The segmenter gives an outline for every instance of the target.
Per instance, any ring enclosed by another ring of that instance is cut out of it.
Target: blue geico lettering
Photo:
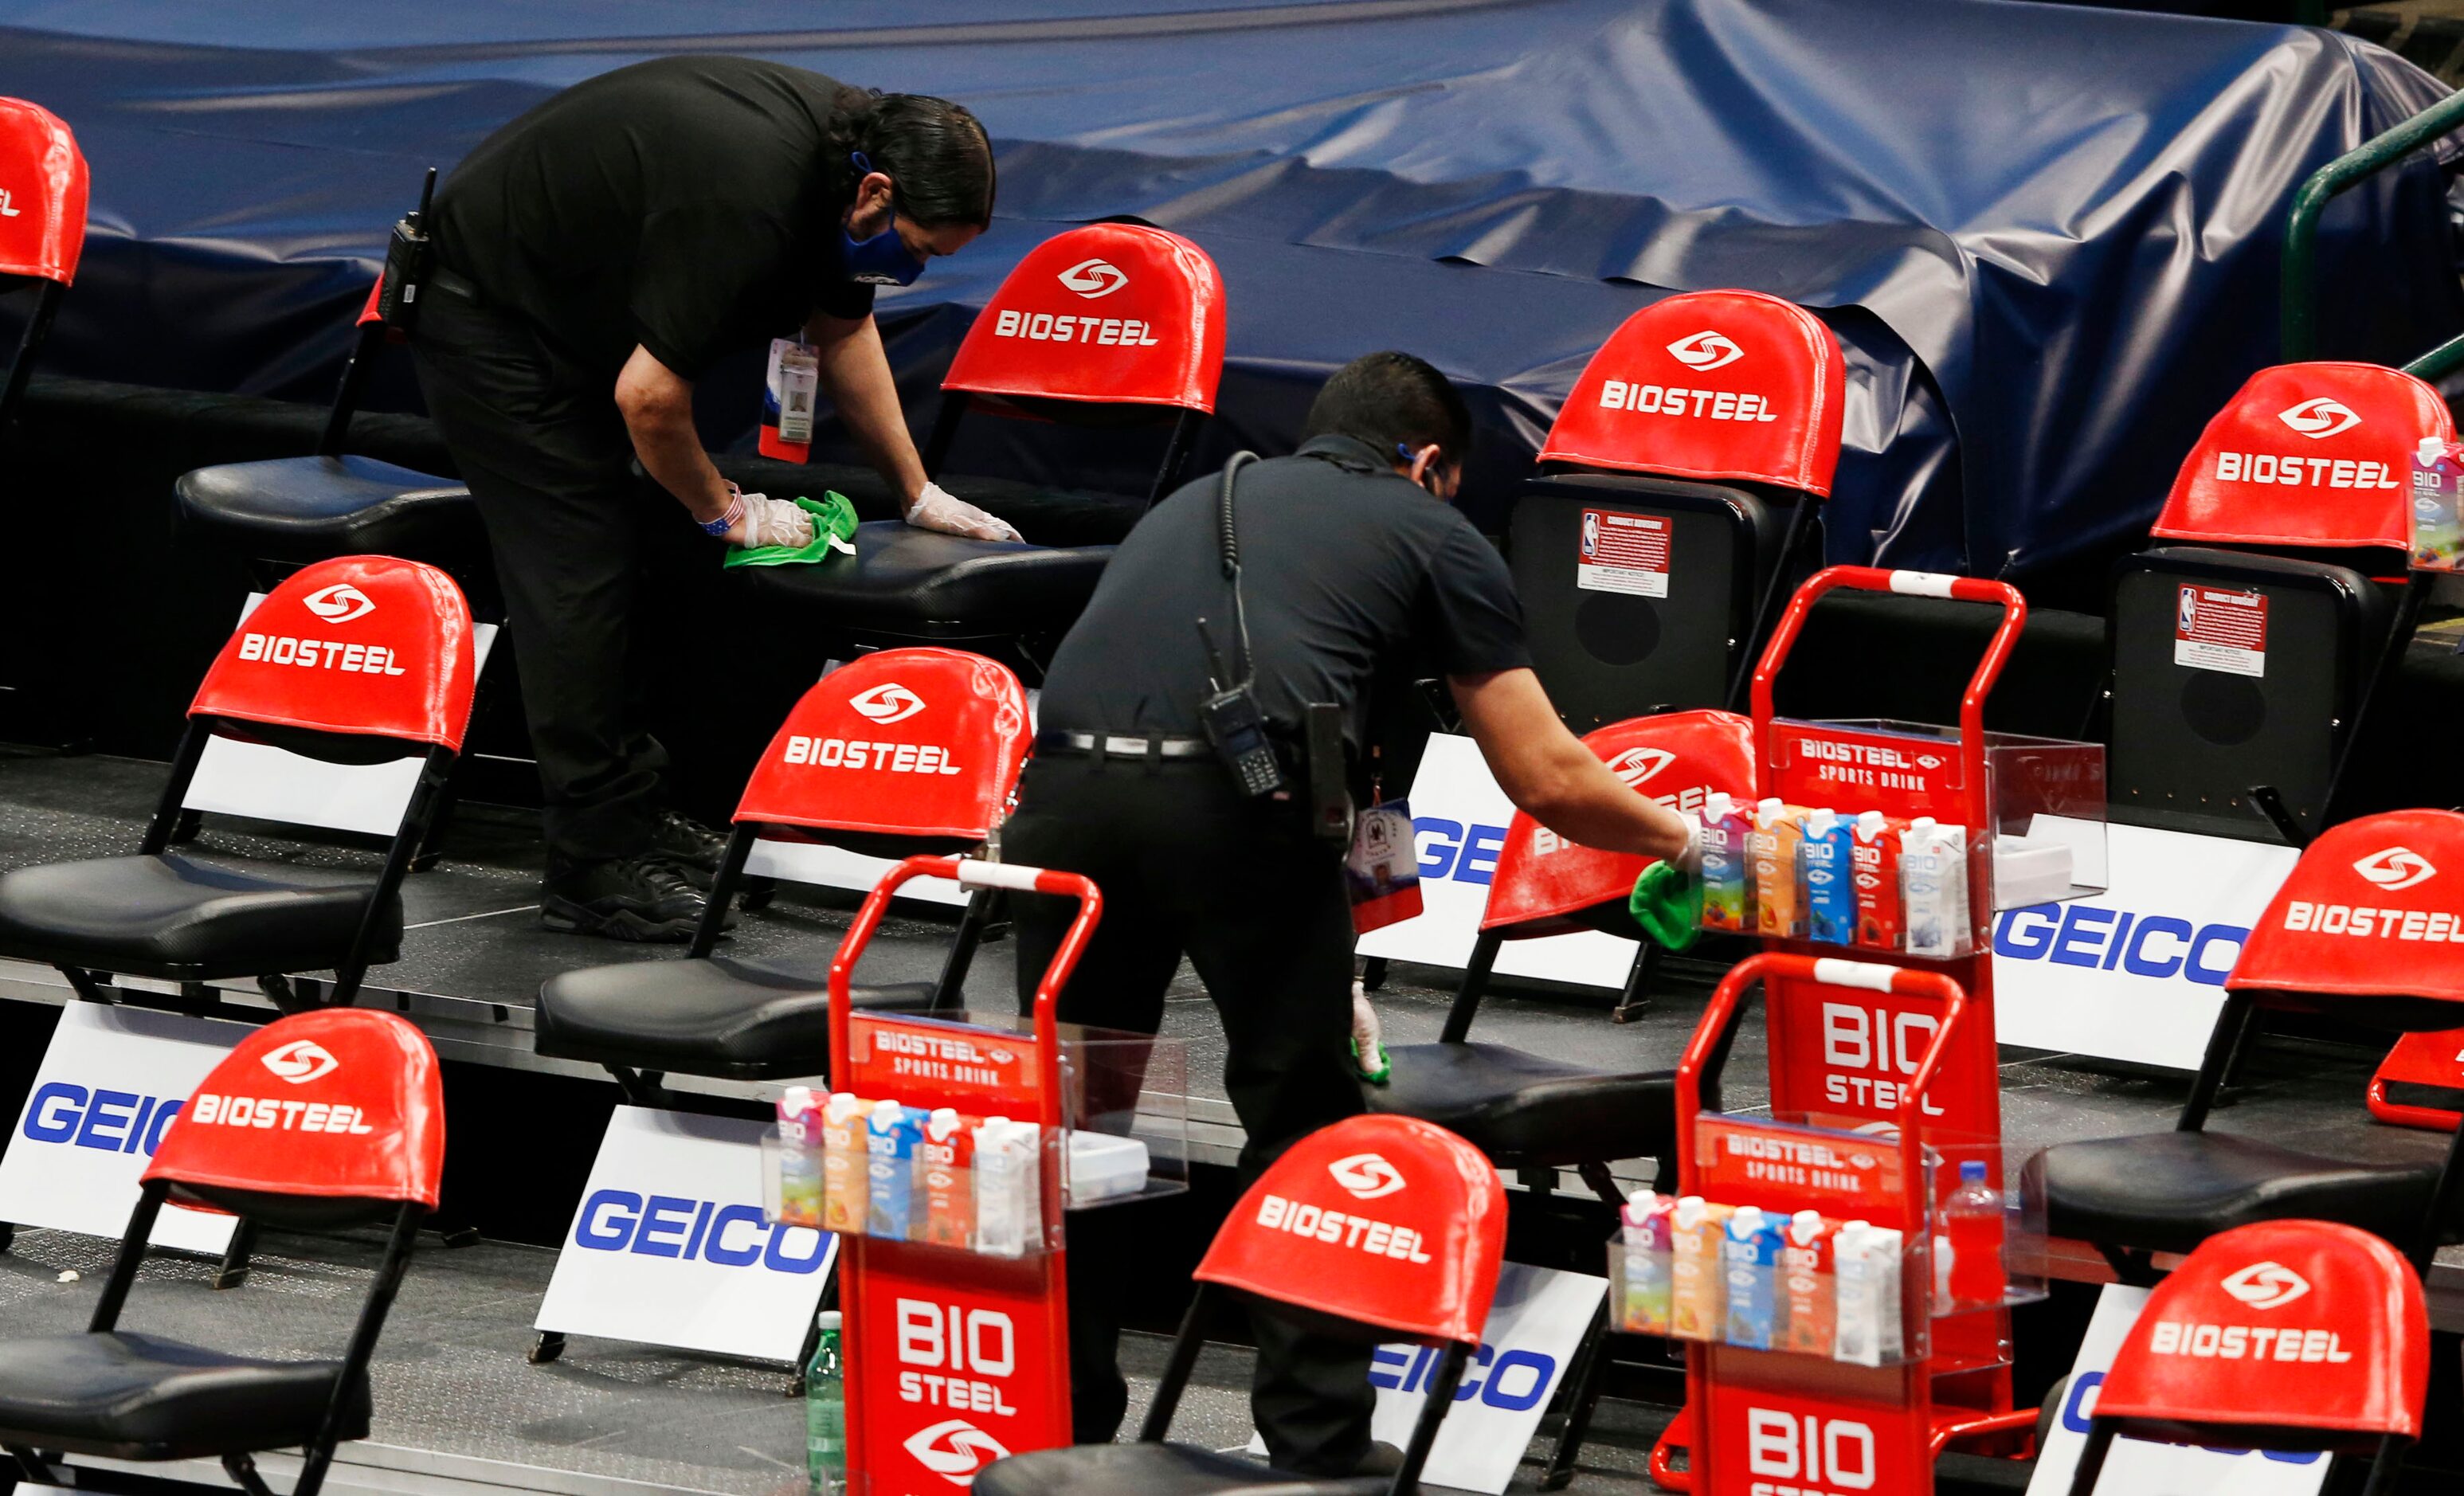
[[[2060,1415],[2063,1427],[2084,1437],[2090,1430],[2089,1417],[2092,1411],[2086,1405],[2087,1395],[2106,1380],[2106,1373],[2100,1371],[2080,1374],[2072,1379],[2066,1392]],[[2258,1452],[2268,1461],[2299,1465],[2311,1464],[2324,1457],[2321,1451],[2296,1452],[2265,1450]],[[2200,1446],[2209,1452],[2222,1455],[2236,1456],[2254,1452],[2246,1449],[2216,1446]]]
[[[100,1087],[93,1089],[68,1082],[50,1082],[39,1088],[28,1103],[20,1129],[31,1141],[79,1146],[106,1152],[153,1155],[168,1125],[185,1104],[185,1097],[158,1098]]]
[[[2222,986],[2250,933],[2247,928],[2218,923],[2194,928],[2187,921],[2167,915],[2143,915],[2081,903],[2030,905],[2002,913],[1993,931],[1994,953],[2000,957],[2109,971],[2119,968],[2133,976],[2154,979],[2181,978],[2203,984]]]
[[[1528,1411],[1547,1398],[1558,1368],[1552,1357],[1525,1350],[1497,1351],[1483,1343],[1467,1366],[1453,1399],[1460,1403],[1478,1397],[1485,1405],[1511,1412]],[[1405,1393],[1427,1393],[1440,1356],[1433,1349],[1387,1346],[1375,1350],[1369,1381],[1375,1386]]]
[[[1485,886],[1490,884],[1507,830],[1505,826],[1472,824],[1468,828],[1462,823],[1436,817],[1415,817],[1415,831],[1424,838],[1420,850],[1419,874],[1425,881],[1448,878]]]
[[[821,1232],[799,1226],[771,1231],[759,1207],[658,1195],[645,1196],[605,1188],[588,1197],[578,1216],[573,1236],[574,1243],[586,1249],[707,1262],[733,1268],[760,1265],[779,1272],[802,1275],[817,1271],[824,1261],[827,1242]],[[788,1249],[800,1241],[810,1243],[806,1256],[793,1256]]]

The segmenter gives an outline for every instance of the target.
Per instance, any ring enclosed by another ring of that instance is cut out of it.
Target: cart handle
[[[1798,588],[1757,665],[1752,683],[1752,710],[1759,733],[1771,721],[1773,684],[1815,603],[1829,592],[1842,588],[1999,605],[2004,615],[1966,689],[1960,707],[1960,728],[1969,744],[1981,744],[1983,706],[2015,645],[2027,616],[2027,602],[2016,588],[2003,582],[1934,573],[1837,564],[1815,574]]]
[[[2387,1097],[2386,1077],[2374,1075],[2368,1085],[2365,1097],[2367,1111],[2378,1120],[2387,1124],[2438,1132],[2457,1131],[2459,1113],[2455,1111],[2396,1102]]]
[[[1057,1038],[1055,1009],[1059,993],[1066,985],[1102,915],[1102,897],[1096,885],[1083,874],[949,856],[911,855],[891,869],[873,888],[835,952],[829,973],[831,1064],[835,1077],[850,1052],[852,974],[885,916],[891,897],[906,883],[920,876],[952,879],[963,887],[1075,897],[1079,909],[1036,986],[1032,1017],[1036,1040],[1048,1055]],[[1058,1105],[1054,1098],[1046,1096],[1047,1107]]]
[[[1745,989],[1753,981],[1774,978],[1805,980],[1818,985],[1936,999],[1943,1004],[1944,1014],[1905,1089],[1896,1117],[1913,1221],[1925,1184],[1922,1167],[1922,1108],[1948,1047],[1949,1036],[1962,1020],[1968,1001],[1962,985],[1944,973],[1873,962],[1767,952],[1751,956],[1732,968],[1716,988],[1678,1067],[1676,1081],[1680,1194],[1696,1193],[1696,1165],[1693,1122],[1700,1112],[1702,1089],[1706,1078],[1716,1082],[1727,1057]]]

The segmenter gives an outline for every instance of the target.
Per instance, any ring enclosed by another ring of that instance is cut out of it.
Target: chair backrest
[[[1756,781],[1751,719],[1733,713],[1705,710],[1632,719],[1589,733],[1581,741],[1634,790],[1682,812],[1699,812],[1708,793],[1724,792],[1750,804]],[[1604,906],[1622,912],[1636,881],[1652,859],[1585,847],[1561,838],[1518,809],[1511,820],[1496,862],[1481,927],[1516,938],[1557,934],[1577,926],[1569,916]]]
[[[2464,1022],[2464,813],[2418,808],[2361,818],[2330,828],[2308,846],[2246,941],[2225,984],[2229,992],[2253,994],[2263,1006],[2323,1009],[2383,1026],[2417,1031],[2452,1028]]]
[[[213,1208],[242,1208],[252,1216],[283,1216],[286,1199],[299,1214],[331,1220],[334,1207],[360,1202],[373,1215],[411,1203],[432,1210],[437,1202],[445,1143],[441,1080],[435,1054],[422,1032],[398,1015],[375,1010],[325,1009],[281,1018],[248,1036],[208,1074],[163,1138],[143,1178],[166,1182],[173,1199]]]
[[[832,671],[804,693],[766,749],[737,808],[736,822],[869,835],[981,841],[1001,822],[1032,744],[1024,690],[1010,670],[984,656],[940,648],[911,648],[872,652]]]
[[[1245,1191],[1193,1276],[1198,1280],[1399,1339],[1476,1348],[1487,1318],[1502,1253],[1506,1219],[1503,1188],[1493,1165],[1472,1145],[1435,1124],[1400,1115],[1361,1115],[1324,1128],[1294,1144]]]
[[[1014,400],[1157,407],[1212,414],[1223,359],[1223,280],[1210,257],[1192,241],[1160,229],[1130,224],[1097,224],[1067,231],[1039,246],[1021,260],[972,324],[944,379],[942,388],[986,399],[995,406]]]
[[[245,730],[250,723],[275,731],[285,747],[319,757],[350,757],[350,749],[379,742],[459,752],[471,711],[475,672],[472,618],[466,599],[450,576],[433,566],[390,557],[352,556],[316,562],[284,580],[240,625],[208,671],[188,715]]]
[[[2421,1283],[2399,1252],[2372,1233],[2340,1223],[2297,1219],[2238,1226],[2207,1240],[2154,1288],[2099,1388],[2092,1415],[2132,1438],[2250,1448],[2363,1449],[2385,1438],[2418,1439],[2429,1367],[2429,1329]]]
[[[2420,438],[2454,439],[2453,419],[2437,392],[2416,377],[2378,365],[2347,363],[2305,363],[2261,368],[2208,425],[2178,474],[2151,532],[2158,539],[2277,549],[2387,551],[2399,573],[2411,541],[2410,476],[2412,457]]]
[[[0,276],[34,277],[66,286],[74,280],[87,229],[88,169],[67,124],[45,109],[25,100],[0,97]]]
[[[1689,479],[1755,482],[1828,497],[1840,446],[1845,364],[1836,335],[1810,311],[1755,291],[1718,290],[1673,295],[1632,315],[1607,341],[1580,376],[1539,452],[1540,461]]]

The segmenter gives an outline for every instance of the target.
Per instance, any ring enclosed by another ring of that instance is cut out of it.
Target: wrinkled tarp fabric
[[[2389,54],[2333,33],[1997,0],[1080,0],[1076,5],[946,0],[926,20],[891,0],[846,0],[824,30],[784,0],[505,7],[464,0],[378,9],[285,0],[163,6],[142,0],[24,0],[0,33],[0,92],[35,99],[70,121],[94,166],[93,242],[45,363],[58,373],[322,399],[389,224],[414,198],[420,166],[445,165],[559,85],[677,50],[757,52],[877,86],[961,98],[984,117],[1001,151],[1001,221],[982,243],[881,304],[903,388],[921,407],[972,311],[1029,246],[1072,221],[1131,214],[1192,236],[1219,259],[1228,283],[1228,367],[1209,451],[1290,446],[1314,382],[1353,354],[1382,345],[1421,351],[1472,389],[1485,441],[1467,508],[1490,530],[1584,360],[1628,313],[1669,290],[1748,286],[1814,305],[1839,331],[1850,364],[1846,446],[1828,519],[1832,558],[2024,577],[2126,543],[2148,520],[2204,421],[2255,368],[2275,361],[2277,247],[2293,189],[2318,166],[2441,96],[2438,83]],[[2327,216],[2323,355],[2399,363],[2464,326],[2438,167],[2426,158],[2343,199]],[[1098,446],[979,426],[977,456],[1080,486],[1143,488],[1133,464],[1107,473]],[[755,363],[712,389],[711,435],[749,433]]]

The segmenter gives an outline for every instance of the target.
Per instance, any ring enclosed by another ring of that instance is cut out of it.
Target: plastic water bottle
[[[1987,1181],[1987,1164],[1981,1160],[1966,1160],[1960,1164],[1960,1183],[1944,1203],[1945,1233],[1952,1253],[1948,1278],[1949,1300],[1962,1307],[2001,1304],[2005,1296],[2003,1247],[2004,1219],[2001,1196]]]
[[[837,1496],[846,1489],[846,1440],[843,1360],[841,1354],[841,1312],[832,1310],[820,1313],[818,1345],[805,1373],[808,1488],[812,1496]]]

